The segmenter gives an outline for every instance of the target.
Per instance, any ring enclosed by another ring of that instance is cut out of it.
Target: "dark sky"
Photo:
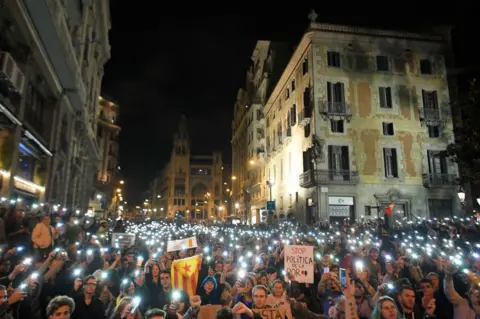
[[[195,8],[185,2],[170,2],[168,9],[163,1],[161,6],[155,6],[152,0],[136,0],[134,6],[131,1],[113,0],[111,4],[112,26],[110,37],[112,56],[105,69],[103,92],[119,102],[122,131],[120,137],[120,164],[127,184],[126,197],[130,202],[143,200],[142,195],[157,171],[169,160],[173,133],[176,129],[180,113],[187,116],[194,152],[207,154],[214,150],[222,150],[226,161],[230,161],[231,155],[230,141],[233,106],[238,88],[244,85],[245,74],[256,39],[288,41],[293,45],[298,42],[308,23],[307,16],[312,6],[298,2],[287,2],[284,6],[277,1],[268,6],[251,3],[238,2],[231,8],[205,5]],[[345,2],[331,2],[338,8],[328,8],[325,2],[315,2],[323,5],[314,7],[318,13],[320,22],[347,23],[388,27],[412,27],[423,24],[442,23],[454,23],[461,29],[459,42],[465,41],[463,32],[471,27],[466,25],[470,20],[467,15],[471,8],[465,7],[433,10],[429,7],[422,8],[402,1],[404,9],[395,16],[390,5],[382,6],[391,13],[382,16],[382,7],[365,8],[364,3],[353,7]],[[461,50],[465,55],[467,50]]]

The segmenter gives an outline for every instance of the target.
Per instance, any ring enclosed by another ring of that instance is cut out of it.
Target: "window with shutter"
[[[389,71],[389,67],[388,58],[387,56],[377,56],[376,59],[377,71]]]
[[[385,148],[383,149],[384,157],[384,162],[385,176],[389,178],[394,178],[398,177],[397,155],[396,149],[394,148]]]
[[[440,137],[440,130],[439,125],[427,125],[429,138],[436,138]]]
[[[303,62],[302,67],[302,71],[303,75],[304,75],[308,73],[308,59],[305,59]]]
[[[340,59],[340,53],[338,52],[332,51],[328,51],[327,54],[327,62],[329,67],[339,67],[341,66]]]
[[[297,104],[293,104],[293,105],[291,109],[291,116],[292,126],[296,125],[297,114],[296,105]]]
[[[424,108],[437,109],[438,109],[437,91],[428,91],[422,90],[422,95]]]
[[[342,120],[330,120],[331,132],[334,133],[344,133],[344,121]]]
[[[388,136],[393,136],[394,134],[394,132],[393,123],[383,122],[382,121],[383,135]]]
[[[432,74],[432,64],[430,60],[428,59],[424,59],[420,60],[420,73],[423,74]]]
[[[380,107],[383,108],[392,108],[393,106],[392,99],[392,95],[391,88],[389,87],[379,87],[379,95]]]

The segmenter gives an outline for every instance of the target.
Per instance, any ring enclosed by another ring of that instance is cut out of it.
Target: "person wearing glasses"
[[[95,295],[97,285],[97,281],[95,276],[91,275],[84,278],[83,283],[83,295],[78,295],[74,297],[75,306],[75,310],[71,316],[72,319],[106,319],[103,310],[102,303]]]

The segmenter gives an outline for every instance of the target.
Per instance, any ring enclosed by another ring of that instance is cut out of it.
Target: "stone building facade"
[[[272,189],[278,218],[294,217],[303,222],[318,220],[338,221],[344,218],[356,219],[383,216],[383,208],[391,203],[396,203],[390,222],[394,223],[405,218],[452,216],[461,209],[457,197],[457,166],[439,153],[454,139],[444,54],[449,48],[442,35],[412,33],[313,23],[304,35],[264,107],[267,137],[266,160],[266,179],[275,181]]]
[[[266,101],[287,62],[291,52],[285,43],[260,40],[256,44],[251,57],[251,65],[246,74],[245,88],[239,89],[234,107],[234,118],[232,122],[232,198],[232,212],[244,219],[249,219],[253,218],[254,222],[261,220],[268,198],[269,190],[266,184],[265,175],[265,164],[266,142],[265,119],[263,111]]]
[[[174,134],[173,147],[170,160],[159,175],[151,184],[151,199],[145,203],[151,211],[153,217],[167,217],[172,218],[177,217],[189,219],[197,219],[218,218],[222,215],[225,208],[222,202],[223,182],[223,162],[221,152],[214,152],[210,155],[195,155],[191,153],[191,141],[189,136],[186,116],[181,116],[178,131]]]
[[[94,174],[99,163],[99,152],[95,136],[98,111],[97,99],[99,95],[104,65],[110,58],[110,48],[108,34],[110,28],[109,1],[87,2],[44,0],[13,0],[6,3],[0,12],[0,49],[3,61],[0,102],[5,125],[1,128],[2,145],[1,160],[3,181],[1,191],[2,196],[20,198],[31,203],[46,201],[61,207],[86,210],[92,189]]]

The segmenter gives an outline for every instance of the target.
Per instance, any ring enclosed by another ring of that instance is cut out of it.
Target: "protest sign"
[[[314,267],[313,250],[313,246],[289,245],[285,245],[284,253],[285,259],[285,271],[293,277],[292,279],[298,282],[303,283],[314,283]]]
[[[135,234],[121,233],[113,233],[112,236],[112,241],[111,243],[112,247],[118,248],[121,249],[125,247],[129,248],[133,246],[135,243]]]
[[[169,240],[167,244],[167,251],[169,252],[187,249],[194,248],[198,247],[197,246],[197,241],[196,237],[192,237],[183,239],[175,240]]]
[[[216,312],[221,309],[221,306],[219,305],[207,305],[203,306],[200,306],[200,309],[197,318],[200,319],[208,319],[215,318],[216,316]]]
[[[285,309],[283,308],[272,308],[270,309],[252,309],[252,311],[257,313],[264,319],[284,319],[285,317]]]

